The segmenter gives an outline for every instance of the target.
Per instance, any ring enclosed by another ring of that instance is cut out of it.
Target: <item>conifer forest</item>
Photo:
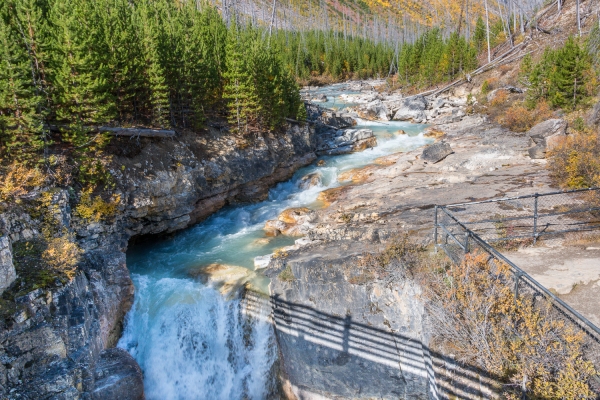
[[[243,133],[277,129],[286,118],[303,120],[305,111],[298,93],[297,80],[326,75],[330,82],[353,78],[385,77],[397,73],[400,82],[421,87],[451,80],[478,66],[477,54],[485,48],[486,30],[482,17],[485,10],[476,2],[466,2],[459,12],[450,7],[445,19],[434,18],[436,7],[430,6],[425,20],[408,5],[402,18],[389,16],[387,22],[375,10],[377,6],[359,2],[340,11],[311,3],[279,5],[273,2],[270,16],[263,11],[263,19],[257,18],[257,12],[225,3],[217,5],[193,1],[156,0],[6,0],[0,7],[0,138],[2,152],[11,158],[39,160],[43,149],[52,142],[83,149],[90,140],[90,127],[105,126],[197,129],[211,116],[225,115],[233,130]],[[488,18],[492,40],[511,31],[510,18]],[[520,29],[523,8],[511,15],[514,30]],[[288,25],[304,15],[311,18],[301,27]],[[517,10],[511,2],[504,4],[505,12]]]

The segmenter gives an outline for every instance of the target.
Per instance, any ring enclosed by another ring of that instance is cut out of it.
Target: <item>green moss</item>
[[[41,257],[42,253],[46,247],[45,241],[38,240],[24,241],[13,243],[13,259],[18,278],[14,285],[13,295],[16,297],[23,295],[39,288],[43,289],[47,289],[55,286],[57,280],[63,284],[67,282],[68,278],[64,274],[46,269],[46,266]]]
[[[278,276],[278,278],[282,281],[287,282],[291,282],[295,280],[296,279],[290,266],[288,265]]]

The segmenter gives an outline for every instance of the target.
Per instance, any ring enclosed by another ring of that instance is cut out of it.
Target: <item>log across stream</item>
[[[258,310],[258,318],[247,319],[242,311],[242,301],[234,296],[226,295],[201,278],[205,267],[216,264],[248,268],[248,274],[240,273],[240,269],[231,269],[242,279],[249,279],[251,285],[259,291],[268,292],[268,279],[254,270],[254,257],[271,253],[280,247],[292,244],[295,239],[283,236],[267,238],[263,230],[266,221],[277,217],[283,210],[293,207],[318,208],[317,196],[321,191],[341,185],[336,177],[344,171],[370,164],[379,157],[420,147],[432,141],[422,136],[425,126],[399,122],[378,123],[369,121],[358,121],[359,127],[372,129],[377,137],[379,145],[363,152],[323,158],[325,166],[312,165],[297,172],[292,179],[274,187],[266,201],[223,209],[205,221],[168,239],[136,245],[129,250],[127,263],[136,287],[135,302],[127,317],[124,332],[118,344],[133,355],[144,371],[146,399],[263,399],[274,387],[272,368],[277,352],[267,310]],[[319,184],[303,190],[300,185],[302,177],[315,172],[319,174]],[[323,90],[330,98],[340,95],[334,90]],[[403,129],[407,134],[396,134]]]

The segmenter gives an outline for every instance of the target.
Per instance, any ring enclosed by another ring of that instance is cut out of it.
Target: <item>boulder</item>
[[[540,123],[536,125],[527,132],[527,136],[535,143],[538,144],[542,142],[543,138],[557,134],[566,134],[567,122],[561,119],[551,119]]]
[[[5,235],[0,238],[0,294],[13,283],[17,276],[15,268],[13,263],[11,242],[9,240]]]
[[[312,187],[317,186],[320,184],[322,176],[320,173],[316,172],[306,175],[299,180],[298,186],[302,189],[308,189]]]
[[[530,139],[530,143],[532,147],[528,150],[529,156],[533,159],[542,159],[546,157],[547,150],[553,149],[566,138],[567,122],[561,119],[551,119],[540,123],[530,129],[527,133]]]
[[[191,271],[189,274],[194,277],[200,278],[200,280],[206,284],[212,285],[218,289],[221,294],[228,297],[232,297],[236,293],[252,279],[256,277],[256,273],[244,267],[215,263],[207,266],[202,266]]]
[[[528,152],[531,159],[544,159],[546,155],[546,149],[545,145],[541,144],[535,146],[528,149]]]
[[[371,118],[388,121],[389,119],[389,112],[386,106],[380,100],[376,100],[372,102],[367,104],[366,104],[364,108],[364,112],[366,117]]]
[[[560,145],[565,141],[567,136],[564,134],[557,134],[547,137],[546,137],[544,142],[546,147],[546,150],[549,151],[553,150]]]
[[[119,348],[112,348],[103,351],[100,356],[95,368],[95,389],[92,393],[91,399],[95,400],[116,399],[127,400],[144,400],[143,374],[137,363],[129,353],[123,349]]]
[[[374,147],[376,144],[376,139],[371,129],[347,129],[345,130],[331,131],[327,134],[318,137],[317,154],[322,155],[336,155],[349,153],[363,150],[367,148]]]
[[[304,236],[313,225],[311,223],[316,219],[316,213],[308,208],[291,208],[285,210],[279,215],[277,220],[270,220],[266,222],[264,229],[268,236],[276,236],[280,234],[288,236]]]
[[[427,102],[424,97],[419,95],[420,96],[416,96],[404,99],[402,106],[398,109],[394,115],[393,120],[407,121],[411,120],[414,121],[422,121],[426,119],[425,111],[427,107]]]
[[[421,158],[422,160],[433,163],[436,163],[442,160],[449,155],[453,153],[453,151],[449,143],[445,142],[439,142],[431,145],[425,148],[422,153]]]
[[[327,96],[324,94],[320,95],[319,95],[313,98],[312,99],[313,102],[327,102],[328,100]]]

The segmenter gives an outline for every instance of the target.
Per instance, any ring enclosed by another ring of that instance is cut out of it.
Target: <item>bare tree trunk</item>
[[[269,30],[269,38],[271,37],[273,24],[274,24],[275,14],[276,4],[276,0],[273,0],[272,12],[270,25]]]
[[[576,3],[576,16],[577,20],[578,34],[580,38],[581,36],[581,28],[580,9],[580,0],[577,0]]]
[[[490,38],[489,21],[488,4],[487,0],[484,0],[486,16],[486,28],[487,38],[488,58],[488,62],[491,62],[491,57]]]

